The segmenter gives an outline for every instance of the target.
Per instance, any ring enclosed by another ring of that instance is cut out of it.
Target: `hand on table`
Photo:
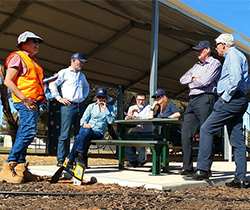
[[[139,113],[137,109],[135,108],[130,111],[132,112],[129,112],[126,118],[127,119],[136,119],[134,115],[134,111],[135,112]]]

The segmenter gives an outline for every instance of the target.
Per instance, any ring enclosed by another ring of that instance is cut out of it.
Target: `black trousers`
[[[211,113],[213,109],[213,106],[216,100],[216,96],[214,94],[210,93],[204,93],[206,94],[202,94],[195,96],[190,96],[189,104],[188,105],[186,109],[184,114],[184,118],[181,135],[182,135],[182,140],[183,162],[183,168],[187,170],[193,170],[193,163],[192,146],[192,142],[195,135],[199,129],[201,125],[205,122],[207,118]]]

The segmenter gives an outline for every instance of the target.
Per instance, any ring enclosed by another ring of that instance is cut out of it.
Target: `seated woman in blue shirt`
[[[160,89],[159,88],[153,96],[151,97],[155,99],[155,100],[152,106],[152,108],[149,115],[149,118],[179,118],[181,115],[179,111],[173,103],[169,101],[164,90]],[[172,127],[170,129],[170,139],[173,144],[176,145],[180,144],[181,140],[181,136],[180,129]]]
[[[80,121],[81,127],[79,133],[75,138],[72,150],[67,157],[69,160],[67,166],[73,168],[73,163],[77,157],[77,161],[84,163],[83,157],[83,153],[87,152],[88,146],[91,140],[96,139],[102,139],[106,129],[107,123],[111,124],[115,121],[115,116],[112,105],[107,104],[108,99],[107,90],[102,87],[97,90],[97,93],[94,99],[96,102],[89,105],[85,111]]]

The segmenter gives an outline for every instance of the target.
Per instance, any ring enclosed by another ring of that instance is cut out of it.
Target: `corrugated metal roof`
[[[90,82],[117,87],[121,84],[124,90],[149,91],[151,28],[152,2],[148,0],[123,1],[119,0],[100,0],[96,1],[90,0],[46,1],[38,0],[18,1],[1,0],[0,8],[0,59],[3,63],[8,54],[15,50],[18,35],[27,30],[32,31],[43,38],[44,42],[40,46],[39,52],[36,56],[40,65],[44,68],[46,74],[51,75],[70,64],[70,58],[73,53],[80,52],[90,61],[85,64],[82,71]],[[214,45],[214,39],[222,32],[237,33],[234,30],[176,0],[159,0],[159,41],[158,78],[157,87],[165,90],[170,98],[174,98],[187,101],[189,88],[180,84],[179,80],[181,76],[197,62],[197,54],[190,49],[201,40],[207,39]],[[249,57],[249,46],[237,41],[236,45]],[[213,48],[213,56],[221,59]],[[241,36],[249,42],[249,37]]]

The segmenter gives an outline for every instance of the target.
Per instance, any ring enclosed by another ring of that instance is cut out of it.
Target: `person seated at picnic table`
[[[143,93],[137,93],[136,100],[136,105],[130,106],[128,112],[127,116],[125,118],[126,120],[143,119],[148,119],[149,114],[151,107],[151,106],[146,103],[146,95]],[[125,165],[127,167],[141,167],[147,162],[146,157],[146,147],[135,147],[136,150],[135,153],[129,146],[125,146],[125,155],[129,160],[131,162]],[[137,125],[131,129],[131,135],[140,135],[138,136],[145,135],[153,135],[154,126],[152,125],[141,125],[139,124]],[[140,137],[135,139],[139,140],[152,140],[152,138]],[[136,152],[137,150],[138,154],[138,158],[137,159]]]
[[[107,104],[108,100],[107,91],[105,88],[101,87],[97,91],[95,98],[96,102],[89,105],[85,111],[80,121],[81,127],[79,133],[75,138],[73,146],[71,151],[68,155],[67,165],[68,167],[72,168],[75,161],[83,163],[86,165],[84,158],[84,153],[86,153],[90,142],[95,139],[102,139],[105,133],[107,123],[111,124],[115,121],[115,116],[112,105]]]
[[[175,105],[171,102],[168,99],[164,90],[160,89],[159,88],[153,96],[151,97],[155,99],[155,100],[153,103],[151,110],[149,114],[149,118],[179,118],[181,115],[179,111]],[[181,140],[181,135],[180,130],[179,128],[171,127],[170,130],[170,141],[175,145],[176,145],[180,144]]]

